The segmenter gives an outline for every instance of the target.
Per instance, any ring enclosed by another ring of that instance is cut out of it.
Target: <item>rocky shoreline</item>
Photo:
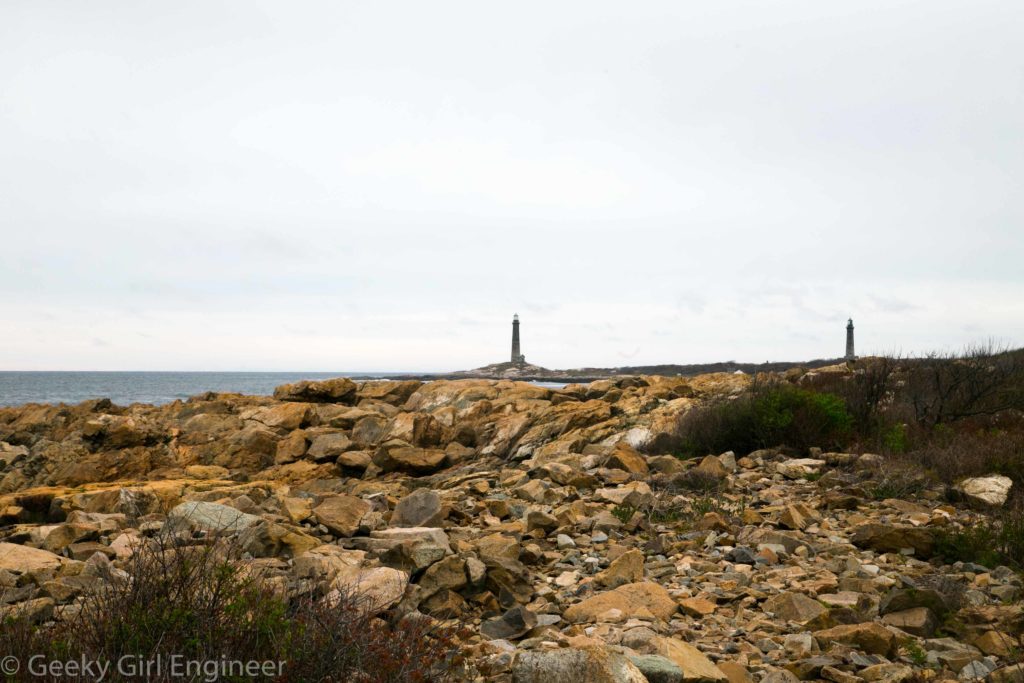
[[[170,529],[189,539],[213,532],[235,536],[250,559],[294,594],[350,586],[370,596],[379,610],[400,614],[416,612],[465,625],[466,679],[493,681],[585,681],[777,683],[816,679],[836,683],[975,680],[1024,682],[1020,636],[1024,629],[1022,578],[1010,568],[944,562],[935,555],[936,532],[973,526],[998,502],[985,485],[956,506],[936,487],[904,500],[873,495],[869,482],[884,464],[873,454],[788,453],[783,449],[717,454],[687,462],[670,455],[678,416],[709,398],[736,395],[749,386],[750,375],[721,373],[694,377],[630,376],[550,389],[523,382],[470,379],[454,381],[324,381],[282,386],[270,397],[208,394],[158,407],[139,404],[121,408],[101,399],[72,406],[32,405],[0,409],[0,617],[17,609],[42,623],[74,610],[82,594],[104,578],[96,565],[122,565],[140,539]]]

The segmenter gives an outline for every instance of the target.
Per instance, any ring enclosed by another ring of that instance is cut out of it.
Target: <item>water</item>
[[[20,405],[27,403],[78,403],[87,399],[108,398],[118,405],[127,405],[132,403],[165,404],[209,391],[235,393],[250,395],[270,395],[277,386],[306,379],[315,380],[337,377],[365,378],[370,377],[380,378],[401,373],[304,372],[150,372],[0,371],[0,406]],[[558,389],[565,386],[564,382],[539,382],[533,382],[539,386]]]
[[[315,380],[343,376],[354,377],[367,376],[365,373],[327,372],[136,372],[0,371],[0,406],[30,403],[75,403],[94,398],[108,398],[118,405],[127,405],[135,402],[164,404],[208,391],[241,393],[251,395],[271,395],[276,386],[305,379]],[[372,376],[380,377],[389,373],[378,373]]]

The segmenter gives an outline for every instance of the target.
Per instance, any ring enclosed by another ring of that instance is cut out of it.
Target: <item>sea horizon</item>
[[[186,399],[209,391],[260,396],[271,395],[276,386],[303,380],[320,380],[334,377],[377,378],[418,373],[407,373],[396,371],[185,371],[160,370],[0,370],[0,406],[17,406],[31,403],[52,404],[76,404],[86,400],[105,398],[119,405],[142,403],[160,405]]]

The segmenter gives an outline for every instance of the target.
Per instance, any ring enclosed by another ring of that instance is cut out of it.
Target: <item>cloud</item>
[[[1024,345],[1023,200],[1016,188],[1024,172],[1024,100],[1012,87],[1024,67],[1019,41],[1024,13],[1010,0],[971,5],[950,1],[841,4],[796,0],[781,5],[650,2],[629,9],[608,1],[502,6],[467,1],[448,5],[257,1],[242,9],[215,1],[170,12],[119,0],[100,8],[16,0],[0,5],[0,232],[0,316],[11,331],[0,345],[0,368],[372,370],[465,368],[506,358],[510,315],[521,313],[526,357],[549,367],[653,363],[840,356],[847,316],[857,323],[858,350],[959,346],[984,335]]]

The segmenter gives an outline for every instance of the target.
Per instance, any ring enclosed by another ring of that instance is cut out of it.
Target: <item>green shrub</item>
[[[851,433],[852,419],[840,397],[830,393],[819,393],[783,383],[767,383],[753,386],[747,393],[731,400],[715,402],[692,410],[681,418],[679,429],[685,454],[695,455],[727,451],[748,452],[761,448],[784,445],[803,450],[813,446],[828,448],[842,448]]]
[[[991,568],[1001,565],[1005,565],[1024,571],[1024,507],[1018,506],[1000,515],[1001,520],[990,519],[978,524],[954,531],[941,530],[936,534],[935,554],[948,562],[964,561],[976,563]]]

